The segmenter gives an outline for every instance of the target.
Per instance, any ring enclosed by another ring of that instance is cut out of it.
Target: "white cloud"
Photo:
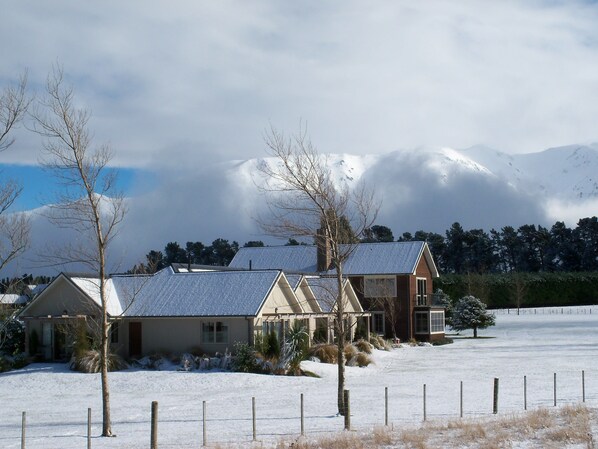
[[[323,151],[363,153],[434,144],[463,148],[480,142],[510,152],[532,151],[572,142],[597,140],[594,117],[598,114],[598,45],[598,5],[580,2],[407,2],[289,4],[267,1],[247,2],[125,2],[83,3],[22,1],[4,8],[0,38],[11,45],[5,47],[0,82],[28,66],[33,83],[41,85],[52,62],[61,61],[78,91],[78,99],[93,110],[96,139],[113,143],[119,163],[126,165],[161,166],[166,160],[200,162],[205,151],[220,154],[224,159],[262,156],[261,132],[270,120],[280,128],[295,130],[300,117],[308,122],[313,139]],[[27,148],[4,155],[5,160],[35,161],[38,144],[25,137]]]

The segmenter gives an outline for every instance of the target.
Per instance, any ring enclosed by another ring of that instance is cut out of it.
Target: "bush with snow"
[[[474,334],[474,338],[477,338],[477,333],[478,329],[483,329],[495,325],[495,319],[494,315],[486,310],[486,305],[479,299],[473,296],[469,295],[458,300],[453,309],[451,326],[453,330],[460,331],[469,329],[473,329]]]

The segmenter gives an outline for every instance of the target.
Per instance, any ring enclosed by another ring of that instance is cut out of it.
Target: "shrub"
[[[373,345],[370,343],[362,339],[358,340],[354,344],[360,352],[363,352],[367,354],[371,354],[373,350]]]
[[[375,334],[370,334],[370,339],[369,341],[373,346],[376,349],[389,351],[393,348],[392,347],[384,338]]]
[[[70,369],[85,373],[96,373],[100,372],[100,351],[94,349],[92,350],[88,350],[77,355],[74,352],[70,363]],[[108,358],[108,371],[116,371],[128,368],[128,364],[118,355],[113,353],[109,353]]]
[[[251,373],[258,373],[263,372],[257,359],[257,355],[255,349],[245,343],[235,343],[235,355],[233,359],[233,369],[238,372]]]
[[[309,341],[309,336],[301,322],[295,320],[286,337],[281,365],[283,369],[288,370],[288,373],[295,374],[300,374],[300,362],[306,358]]]
[[[358,351],[356,347],[349,343],[345,345],[344,350],[344,356],[346,361],[350,360],[357,355]]]
[[[262,353],[269,359],[278,359],[280,356],[280,346],[276,332],[272,331],[268,335],[266,339],[266,346],[267,344],[266,351]]]
[[[357,340],[366,340],[367,338],[367,329],[366,324],[364,319],[358,319],[354,337]]]
[[[337,364],[337,347],[332,344],[318,344],[313,346],[309,350],[309,355],[317,358],[323,363]]]
[[[0,321],[0,342],[4,343],[0,349],[6,354],[16,354],[24,351],[25,343],[25,332],[23,323],[13,318],[9,318],[3,321]]]
[[[357,366],[361,367],[365,367],[372,363],[372,361],[370,357],[365,353],[361,352],[359,352],[356,356],[355,358]]]
[[[328,331],[327,327],[322,325],[318,325],[315,330],[312,338],[315,343],[327,343]]]

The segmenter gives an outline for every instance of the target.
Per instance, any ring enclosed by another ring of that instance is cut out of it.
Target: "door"
[[[129,357],[139,357],[142,353],[142,322],[129,322]]]

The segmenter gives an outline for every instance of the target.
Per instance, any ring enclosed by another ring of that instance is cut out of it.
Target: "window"
[[[111,325],[110,329],[111,335],[111,343],[116,344],[118,343],[119,337],[119,323],[114,321]]]
[[[364,277],[364,296],[367,298],[392,297],[396,297],[396,277],[392,276],[385,277]]]
[[[430,333],[445,333],[445,320],[444,311],[433,311],[430,315]]]
[[[228,325],[222,322],[217,322],[206,322],[202,323],[202,343],[228,343]]]
[[[379,335],[384,335],[385,333],[385,325],[384,312],[372,312],[372,332]]]
[[[418,306],[427,305],[427,279],[425,278],[417,278],[417,284],[416,303]]]
[[[415,312],[415,333],[418,334],[427,334],[429,333],[428,329],[429,329],[428,323],[429,325],[428,318],[428,312]]]

